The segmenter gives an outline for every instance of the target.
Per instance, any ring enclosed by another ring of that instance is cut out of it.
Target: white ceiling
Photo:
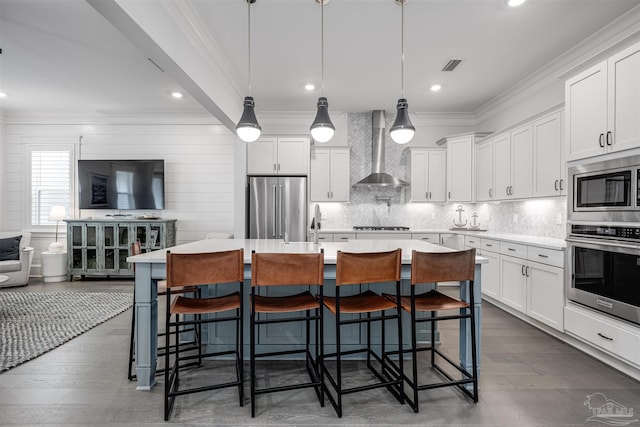
[[[411,0],[405,6],[405,95],[413,112],[472,112],[639,4],[640,0],[530,0],[518,8],[507,8],[504,0]],[[142,53],[95,10],[82,0],[0,0],[0,89],[9,95],[0,101],[1,109],[8,114],[28,111],[71,112],[102,115],[203,112],[202,107],[189,96],[177,101],[170,97],[170,92],[178,88],[173,80],[150,63]],[[324,8],[325,36],[325,91],[331,110],[355,112],[376,109],[393,110],[400,93],[400,7],[392,0],[331,0]],[[252,91],[258,111],[313,111],[320,90],[308,94],[302,87],[309,81],[320,87],[320,7],[315,0],[258,0],[252,7]],[[224,55],[240,88],[247,88],[247,3],[242,0],[183,0],[195,10]],[[461,66],[450,74],[440,71],[449,58],[465,58]],[[427,88],[433,83],[443,84],[442,92],[432,94]]]

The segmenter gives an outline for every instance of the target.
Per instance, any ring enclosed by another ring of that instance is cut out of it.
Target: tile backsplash
[[[320,203],[324,229],[347,229],[357,225],[370,225],[407,226],[413,229],[449,229],[458,219],[457,206],[462,206],[462,222],[471,223],[473,212],[477,213],[477,220],[481,228],[491,231],[534,235],[548,237],[564,238],[566,233],[566,197],[559,197],[521,201],[458,204],[454,203],[435,204],[431,203],[407,203],[408,195],[405,190],[392,188],[352,188],[350,195],[351,203]],[[371,112],[366,113],[349,113],[348,118],[348,139],[351,150],[351,185],[371,173]],[[385,172],[402,179],[407,179],[406,167],[408,160],[408,154],[404,146],[392,143],[386,131],[385,158]],[[394,118],[394,114],[386,114],[386,127],[388,132]],[[376,200],[376,196],[389,197],[389,202]]]
[[[532,235],[547,237],[564,238],[566,233],[566,197],[520,201],[464,204],[452,203],[439,204],[423,203],[405,203],[392,200],[389,207],[385,201],[375,201],[375,195],[380,193],[372,192],[368,201],[361,201],[357,203],[320,203],[324,229],[348,229],[355,225],[370,225],[407,226],[413,229],[447,229],[453,226],[454,222],[459,222],[458,206],[462,207],[462,223],[471,224],[473,212],[477,213],[477,222],[481,228],[491,231]],[[397,198],[400,199],[401,190],[396,190]]]

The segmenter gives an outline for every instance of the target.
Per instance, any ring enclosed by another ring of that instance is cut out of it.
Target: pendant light
[[[244,107],[242,115],[236,127],[237,136],[242,140],[246,142],[252,142],[258,139],[262,130],[257,120],[254,109],[255,105],[254,100],[252,96],[248,96],[244,98]],[[249,95],[251,95],[251,4],[257,0],[247,0],[248,10],[248,69]]]
[[[335,128],[329,116],[327,99],[324,95],[324,22],[324,5],[330,0],[316,0],[317,3],[320,3],[321,9],[321,71],[322,89],[321,87],[322,96],[318,98],[317,107],[317,114],[310,128],[311,134],[315,141],[321,143],[327,142],[334,136]]]
[[[399,144],[405,144],[412,140],[415,133],[415,129],[410,120],[408,112],[408,105],[407,101],[404,97],[404,5],[407,0],[396,0],[396,3],[400,3],[401,7],[401,97],[397,103],[397,114],[394,122],[390,130],[390,135],[393,141]]]

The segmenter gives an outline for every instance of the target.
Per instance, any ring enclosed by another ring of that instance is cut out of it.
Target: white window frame
[[[55,228],[55,222],[38,225],[32,223],[32,210],[33,206],[32,201],[32,162],[33,152],[44,151],[65,151],[69,153],[69,206],[67,212],[67,218],[74,218],[76,215],[76,199],[77,199],[75,179],[77,158],[76,153],[76,146],[72,143],[53,143],[49,144],[35,143],[26,143],[26,157],[25,162],[26,166],[26,178],[25,182],[27,182],[25,206],[26,215],[24,220],[25,224],[24,228],[36,231],[53,231]]]

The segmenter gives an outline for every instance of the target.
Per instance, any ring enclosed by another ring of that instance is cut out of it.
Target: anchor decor
[[[464,212],[462,205],[458,205],[456,210],[458,213],[458,221],[457,223],[454,219],[453,223],[455,228],[465,228],[467,225],[467,220],[465,220],[463,224],[462,219],[462,212]]]
[[[478,215],[476,212],[473,212],[472,217],[472,221],[470,225],[469,226],[470,229],[475,230],[479,230],[480,228],[480,223],[477,221]]]

